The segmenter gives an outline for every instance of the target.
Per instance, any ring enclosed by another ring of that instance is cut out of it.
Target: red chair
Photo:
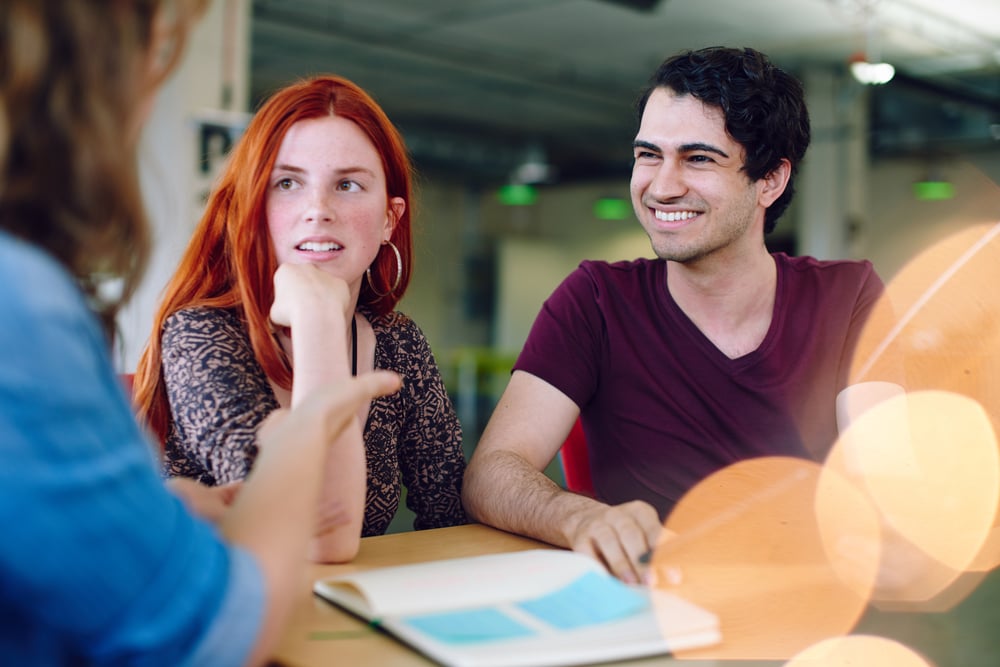
[[[586,440],[581,421],[577,419],[559,452],[559,456],[566,488],[571,491],[592,497],[595,495],[591,474]]]
[[[127,395],[131,397],[133,390],[134,378],[134,374],[130,373],[123,373],[119,374],[119,378],[127,392]]]

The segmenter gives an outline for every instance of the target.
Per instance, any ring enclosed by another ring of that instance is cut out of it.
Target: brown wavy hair
[[[391,311],[406,291],[412,270],[412,166],[402,136],[370,95],[353,83],[340,77],[327,75],[306,79],[279,90],[261,106],[234,148],[207,203],[206,208],[155,315],[150,340],[140,358],[133,387],[138,417],[164,443],[171,421],[161,362],[161,337],[165,320],[179,310],[196,307],[236,309],[246,326],[254,353],[269,378],[281,387],[291,388],[292,372],[269,327],[269,312],[274,298],[273,275],[278,265],[269,235],[265,207],[268,181],[280,147],[289,128],[299,121],[335,115],[356,123],[372,142],[382,160],[388,197],[402,197],[407,204],[390,237],[402,257],[402,275],[395,289],[396,259],[392,251],[380,251],[370,270],[375,289],[363,278],[358,307],[376,316]]]
[[[109,336],[113,338],[115,315],[135,290],[148,262],[150,235],[139,184],[136,151],[144,112],[158,87],[176,65],[192,24],[204,10],[205,0],[109,0],[102,2],[68,2],[61,0],[5,0],[0,3],[0,228],[46,250],[75,277]],[[121,288],[109,292],[101,286],[117,283]]]

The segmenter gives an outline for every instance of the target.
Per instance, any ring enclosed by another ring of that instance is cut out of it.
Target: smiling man
[[[638,105],[641,122],[635,139],[631,194],[634,209],[659,259],[611,263],[584,261],[545,302],[468,468],[462,496],[468,512],[477,520],[596,556],[626,582],[640,577],[639,559],[660,539],[662,520],[687,490],[715,471],[742,460],[769,454],[821,459],[837,438],[836,396],[847,384],[853,346],[884,287],[868,261],[827,261],[769,253],[763,241],[792,199],[794,177],[810,140],[809,121],[800,82],[751,49],[710,48],[678,55],[662,63]],[[596,499],[563,491],[542,473],[579,416],[586,432]]]

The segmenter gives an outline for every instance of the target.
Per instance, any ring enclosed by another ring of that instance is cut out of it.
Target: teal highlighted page
[[[438,613],[407,617],[405,623],[442,642],[452,644],[462,644],[518,638],[535,634],[535,631],[518,622],[498,609],[492,608],[478,609]]]
[[[649,603],[647,598],[613,578],[595,573],[586,573],[555,592],[512,605],[558,630],[570,630],[620,619],[645,609]],[[534,635],[536,631],[495,607],[489,607],[406,617],[404,623],[442,642],[450,644],[465,644],[519,638]]]
[[[591,572],[583,575],[561,589],[539,598],[519,603],[518,607],[559,629],[568,630],[615,620],[628,616],[646,608],[649,603],[647,598],[616,579]]]

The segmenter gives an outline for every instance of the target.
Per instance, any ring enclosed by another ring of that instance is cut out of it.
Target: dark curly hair
[[[801,83],[788,73],[773,65],[766,55],[750,48],[709,47],[680,53],[667,59],[658,68],[636,106],[640,120],[650,95],[656,88],[668,88],[679,94],[689,94],[706,104],[721,109],[724,115],[726,131],[744,148],[746,158],[743,169],[751,181],[757,181],[772,172],[784,157],[790,162],[791,170],[787,186],[782,194],[766,211],[764,231],[769,234],[787,208],[794,194],[794,177],[810,142],[810,124]]]

